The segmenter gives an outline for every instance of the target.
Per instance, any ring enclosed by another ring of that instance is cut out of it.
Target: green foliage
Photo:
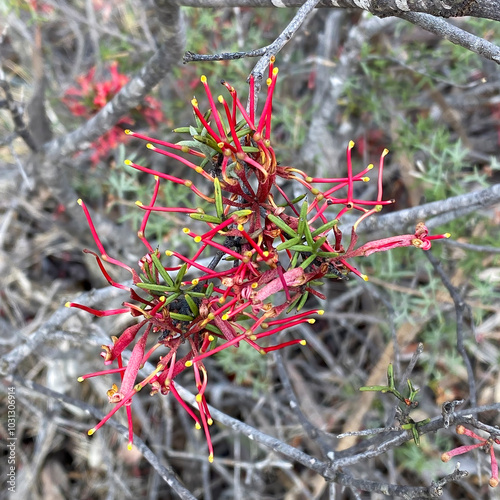
[[[267,371],[267,358],[243,341],[238,348],[233,347],[222,350],[214,357],[215,362],[220,366],[225,373],[234,379],[237,384],[251,386],[256,394],[266,390],[268,386],[269,381],[266,375]]]

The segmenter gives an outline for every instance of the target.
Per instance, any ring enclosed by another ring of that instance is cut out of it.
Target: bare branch
[[[427,251],[425,255],[432,265],[434,269],[447,289],[455,305],[456,318],[457,350],[462,357],[468,376],[470,405],[474,408],[477,402],[475,377],[471,362],[464,345],[464,321],[466,314],[469,318],[470,322],[472,317],[470,306],[465,301],[458,290],[453,285],[443,269],[438,259],[433,255],[431,251]]]
[[[450,23],[427,14],[421,13],[408,12],[399,14],[397,16],[408,21],[449,41],[465,48],[497,63],[500,64],[500,48],[494,44],[453,25]]]
[[[332,8],[350,8],[366,10],[382,17],[404,14],[406,12],[420,12],[443,18],[469,16],[500,20],[500,0],[494,0],[364,0],[319,0],[317,7]],[[223,8],[228,7],[279,7],[284,8],[299,7],[303,5],[303,1],[299,0],[171,0],[171,3],[180,6]]]
[[[182,500],[195,500],[196,498],[182,483],[170,465],[164,465],[160,462],[165,461],[164,456],[161,461],[146,444],[138,437],[134,435],[134,445],[139,449],[143,456],[160,476]],[[89,413],[98,419],[102,419],[104,415],[94,407],[79,400],[54,391],[32,381],[15,375],[12,380],[33,391],[37,392],[64,404],[75,406]],[[128,437],[128,429],[114,420],[110,420],[109,425],[122,435]]]
[[[442,224],[443,220],[443,214],[451,215],[455,218],[462,215],[473,212],[483,207],[490,207],[500,201],[500,184],[496,184],[488,188],[473,192],[430,203],[388,214],[370,218],[365,220],[359,227],[357,233],[361,234],[370,232],[383,230],[390,231],[403,231],[414,225],[415,221],[424,220],[429,228]]]
[[[35,141],[25,123],[21,112],[18,105],[16,103],[10,90],[10,85],[6,80],[0,79],[0,87],[4,91],[5,99],[0,102],[0,106],[8,109],[11,115],[16,133],[23,139],[30,149],[34,152],[38,151],[38,147]]]

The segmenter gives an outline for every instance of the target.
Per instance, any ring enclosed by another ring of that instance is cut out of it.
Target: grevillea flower
[[[478,443],[458,447],[442,454],[441,458],[443,462],[448,462],[452,457],[466,453],[474,449],[481,448],[485,452],[490,454],[491,464],[491,476],[489,483],[491,487],[495,487],[499,484],[498,473],[498,465],[493,446],[495,444],[500,445],[500,439],[495,437],[484,438],[476,434],[462,425],[457,425],[456,430],[457,434],[464,435],[471,437],[474,439],[478,440]]]
[[[117,62],[113,62],[109,67],[109,79],[97,81],[95,74],[96,69],[92,68],[86,75],[80,76],[77,80],[78,85],[67,90],[62,100],[73,115],[83,117],[87,119],[91,118],[111,100],[129,80],[127,76],[119,72]],[[160,102],[148,95],[142,104],[133,110],[130,116],[121,118],[116,125],[92,144],[93,151],[91,160],[94,165],[108,156],[108,152],[126,140],[122,129],[135,125],[142,117],[150,128],[155,129],[164,119]]]
[[[197,125],[176,130],[190,135],[189,139],[174,144],[127,130],[128,135],[146,140],[148,148],[185,165],[192,174],[185,179],[126,160],[126,165],[154,176],[155,184],[150,203],[136,202],[145,213],[138,235],[148,252],[139,262],[140,272],[109,256],[102,245],[85,204],[80,200],[100,254],[94,254],[103,274],[111,285],[129,292],[131,300],[115,310],[99,311],[79,304],[67,303],[98,316],[124,314],[139,318],[138,324],[128,328],[108,346],[102,346],[105,365],[117,362],[117,367],[80,378],[113,373],[121,375],[121,386],[113,385],[107,395],[115,407],[90,433],[95,431],[123,405],[127,409],[131,446],[133,436],[130,404],[134,395],[148,385],[153,393],[172,394],[192,417],[197,428],[204,428],[209,450],[209,460],[213,460],[213,450],[208,429],[212,422],[205,396],[208,378],[204,360],[222,350],[246,342],[262,354],[306,341],[297,338],[274,346],[267,337],[305,322],[314,323],[314,314],[323,314],[318,309],[301,312],[309,295],[326,298],[319,290],[323,278],[344,279],[350,272],[367,279],[347,260],[404,245],[428,250],[432,240],[450,235],[429,236],[425,224],[419,224],[414,234],[374,241],[356,248],[356,227],[367,217],[393,201],[382,199],[382,173],[386,149],[380,157],[377,199],[373,201],[357,199],[354,194],[354,183],[369,181],[367,174],[373,165],[354,173],[351,159],[352,141],[347,148],[347,176],[342,178],[313,178],[295,167],[278,165],[271,141],[271,111],[278,70],[271,62],[265,103],[260,118],[255,115],[254,82],[250,77],[250,103],[248,112],[241,102],[234,88],[226,82],[221,82],[231,98],[228,103],[222,95],[214,100],[205,76],[200,77],[210,109],[202,114],[195,98],[191,102]],[[147,238],[146,227],[152,212],[172,212],[196,224],[197,233],[187,226],[182,231],[200,246],[193,256],[188,256],[173,250],[166,250],[167,261]],[[212,214],[200,208],[156,206],[156,200],[163,180],[185,186],[189,196],[213,207]],[[199,418],[177,393],[175,378],[187,368],[193,369]],[[338,220],[348,211],[357,211],[360,215],[352,230],[350,245],[344,249]],[[113,281],[101,261],[121,266],[131,273],[134,286],[129,288]],[[297,182],[303,187],[304,195],[291,201],[280,181]],[[145,377],[139,376],[140,369],[158,348],[163,353],[152,372]],[[121,355],[130,346],[134,346],[126,367]],[[328,219],[324,213],[333,206],[337,207],[335,217]],[[178,352],[180,345],[189,346],[188,352],[181,358]],[[212,257],[208,266],[200,262],[204,256]]]

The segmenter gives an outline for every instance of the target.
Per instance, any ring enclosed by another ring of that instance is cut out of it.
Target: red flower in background
[[[92,68],[87,74],[77,78],[77,86],[69,88],[62,100],[73,115],[89,119],[100,111],[121,89],[129,80],[128,76],[119,72],[116,60],[109,67],[109,79],[103,80],[96,80],[95,73],[96,69]],[[155,129],[164,119],[160,102],[148,95],[142,104],[132,110],[130,116],[121,118],[116,125],[92,144],[93,152],[90,159],[94,165],[108,156],[110,151],[126,140],[122,130],[126,127],[137,125],[143,118],[151,129]]]

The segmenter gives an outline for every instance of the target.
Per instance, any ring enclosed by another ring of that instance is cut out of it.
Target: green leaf
[[[305,304],[307,300],[309,294],[308,290],[307,292],[306,290],[298,302],[296,310],[299,311],[300,311]]]
[[[288,249],[294,246],[298,246],[297,244],[301,242],[301,237],[297,236],[297,237],[287,240],[279,244],[276,248],[277,251]]]
[[[305,270],[317,257],[315,254],[312,254],[304,261],[299,266]]]
[[[338,224],[338,220],[334,219],[322,225],[312,232],[312,236],[315,237],[324,232],[327,231],[331,230],[332,228]]]
[[[298,236],[298,233],[296,232],[285,223],[281,218],[276,216],[273,214],[268,214],[267,217],[270,221],[274,223],[277,227],[285,233],[294,238]]]
[[[154,291],[164,293],[169,293],[173,292],[177,290],[177,288],[169,286],[159,284],[143,282],[141,283],[137,283],[136,286],[149,291]]]
[[[193,299],[190,294],[186,293],[185,292],[184,297],[191,311],[194,315],[195,317],[198,316],[199,312],[198,306],[197,305]]]
[[[209,223],[213,223],[220,224],[222,221],[222,219],[213,215],[196,213],[191,213],[190,212],[189,217],[195,220],[201,221]]]
[[[183,314],[170,312],[169,314],[172,319],[180,321],[193,321],[194,318],[191,316]]]
[[[211,296],[213,292],[214,288],[214,283],[212,282],[210,282],[207,287],[205,291],[205,297],[207,297],[207,298]]]
[[[215,177],[214,182],[214,192],[215,204],[217,215],[221,220],[224,215],[224,212],[222,196],[221,188],[219,179]]]
[[[388,366],[387,373],[388,385],[393,391],[395,388],[394,371],[392,363],[391,362]]]
[[[307,201],[304,201],[301,207],[297,231],[299,235],[303,235],[305,230],[305,226],[307,225],[307,215],[308,205]]]
[[[283,207],[288,207],[289,205],[293,205],[304,199],[307,195],[306,193],[303,194],[297,197],[289,202],[281,203],[283,204],[279,204],[276,206]]]
[[[168,286],[173,287],[174,283],[170,276],[163,266],[160,260],[156,254],[156,252],[152,252],[151,255],[152,260],[155,267],[168,285]]]
[[[387,386],[375,385],[371,386],[364,386],[359,388],[360,391],[373,391],[385,393],[391,391],[391,388]]]
[[[174,286],[178,289],[180,289],[181,283],[187,271],[187,263],[184,263],[178,271],[175,281]]]

